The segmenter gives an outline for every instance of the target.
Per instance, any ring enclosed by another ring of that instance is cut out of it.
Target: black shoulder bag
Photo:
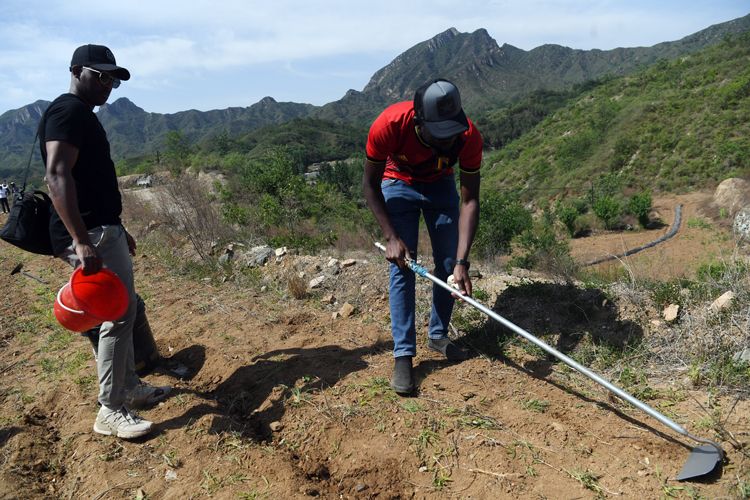
[[[15,198],[5,225],[0,230],[0,238],[9,243],[29,252],[44,255],[53,255],[53,252],[49,230],[49,223],[52,206],[51,200],[47,194],[38,190],[25,194],[26,184],[36,141],[39,135],[38,131],[32,144],[21,190]]]

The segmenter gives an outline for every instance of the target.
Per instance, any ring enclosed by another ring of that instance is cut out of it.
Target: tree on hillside
[[[169,169],[173,174],[178,175],[182,173],[189,165],[192,152],[192,148],[186,137],[178,130],[174,130],[167,133],[165,142],[166,144],[164,155]]]

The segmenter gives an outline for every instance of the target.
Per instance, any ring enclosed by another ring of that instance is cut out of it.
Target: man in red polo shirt
[[[445,281],[451,273],[460,293],[471,295],[472,285],[469,276],[469,254],[478,223],[479,207],[480,168],[482,157],[482,138],[479,132],[463,111],[458,88],[448,80],[438,79],[424,85],[417,90],[414,100],[397,103],[387,107],[373,123],[368,136],[363,187],[366,200],[381,228],[386,242],[386,257],[390,262],[389,297],[395,361],[391,385],[398,394],[410,394],[415,388],[412,359],[416,352],[415,307],[415,276],[406,265],[406,258],[416,259],[420,216],[424,218],[430,237],[435,265],[434,275]],[[434,284],[432,308],[428,331],[428,347],[441,353],[450,361],[463,361],[469,354],[453,344],[447,336],[454,300],[450,293]],[[460,198],[457,192],[454,171],[457,163],[459,172]]]

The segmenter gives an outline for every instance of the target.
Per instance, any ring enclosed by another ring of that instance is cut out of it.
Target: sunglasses
[[[82,68],[98,74],[99,76],[98,78],[100,83],[104,86],[108,86],[111,84],[112,88],[117,88],[120,86],[121,80],[113,77],[108,73],[88,67],[82,65]]]

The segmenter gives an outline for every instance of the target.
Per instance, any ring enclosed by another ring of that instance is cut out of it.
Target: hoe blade
[[[723,460],[723,454],[720,448],[709,444],[704,444],[693,449],[687,461],[676,478],[678,481],[682,481],[706,475],[712,472]]]

